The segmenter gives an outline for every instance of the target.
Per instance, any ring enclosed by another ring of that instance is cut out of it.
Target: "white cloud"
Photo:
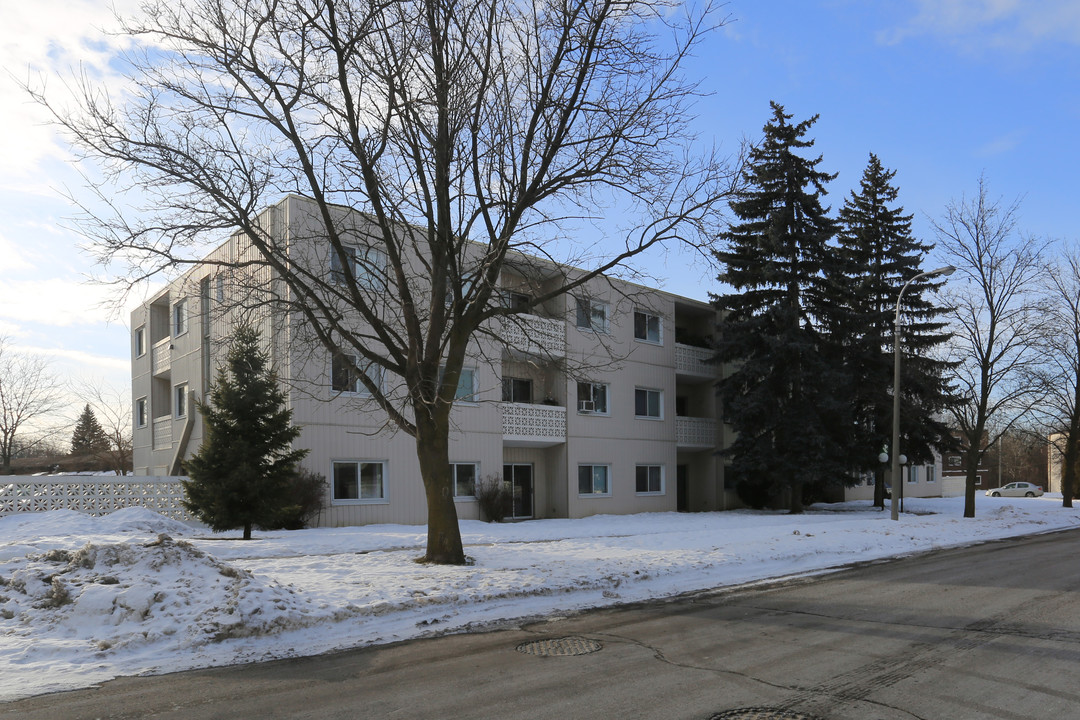
[[[929,35],[939,37],[967,51],[976,52],[988,49],[1005,49],[1024,52],[1044,42],[1061,42],[1080,45],[1080,4],[1073,0],[924,0],[916,0],[918,13],[905,25],[879,34],[879,41],[888,44],[896,44],[910,37]]]
[[[125,321],[134,301],[126,302],[119,296],[116,288],[68,278],[51,278],[43,280],[6,281],[0,285],[0,318],[22,324],[31,323],[56,327],[82,326],[120,321]]]
[[[58,92],[64,89],[56,73],[71,75],[81,69],[100,79],[109,80],[117,77],[110,64],[119,49],[131,43],[128,39],[103,33],[102,29],[115,28],[116,21],[109,4],[98,0],[55,0],[43,4],[39,3],[4,3],[4,21],[0,27],[0,64],[7,72],[0,74],[0,103],[5,111],[0,116],[0,174],[8,185],[15,179],[34,181],[42,180],[36,172],[45,157],[66,158],[67,154],[57,138],[46,111],[33,102],[21,85],[26,82],[37,88],[43,81],[47,89]],[[121,12],[127,13],[137,8],[137,0],[122,0],[115,4]]]

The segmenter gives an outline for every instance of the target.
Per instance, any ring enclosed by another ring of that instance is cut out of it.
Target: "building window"
[[[345,503],[372,502],[386,500],[385,475],[385,463],[381,461],[334,461],[333,466],[333,501]]]
[[[508,377],[504,377],[502,381],[502,401],[508,402],[532,404],[532,380],[519,378]]]
[[[926,474],[925,483],[932,483],[936,482],[936,466],[932,465],[927,465],[925,469],[926,469]]]
[[[475,403],[477,388],[476,383],[477,379],[476,374],[476,370],[472,368],[462,368],[460,373],[457,387],[454,398],[455,402]]]
[[[516,312],[525,313],[529,312],[530,308],[531,299],[529,295],[523,293],[505,289],[502,293],[503,306]]]
[[[663,494],[663,466],[659,465],[638,465],[636,468],[636,476],[635,481],[637,494]]]
[[[662,391],[639,388],[635,388],[635,416],[641,418],[662,419]]]
[[[606,384],[587,382],[577,382],[578,412],[583,413],[608,414],[608,388]]]
[[[948,457],[947,464],[951,467],[960,467],[962,459],[960,455],[951,455]]]
[[[177,337],[186,333],[188,329],[188,322],[187,303],[186,299],[177,302],[173,307],[173,315],[172,319],[173,331],[173,336]]]
[[[225,280],[224,273],[220,273],[215,276],[215,293],[216,301],[220,303],[224,302],[225,296]]]
[[[606,333],[608,329],[608,305],[599,301],[581,298],[577,298],[576,324],[579,328]]]
[[[336,392],[369,396],[372,394],[361,381],[355,369],[359,364],[363,371],[373,385],[381,389],[382,385],[382,369],[373,363],[360,363],[357,356],[340,354],[332,358],[331,381],[332,389]]]
[[[478,473],[478,465],[475,463],[453,463],[451,469],[455,498],[475,498],[475,486]]]
[[[915,465],[909,465],[907,469],[907,483],[918,483],[918,472],[919,466]]]
[[[187,414],[187,406],[188,384],[182,384],[174,387],[174,414],[175,418],[184,418]]]
[[[147,397],[137,398],[135,405],[135,421],[136,427],[142,428],[147,426],[148,422],[148,412]]]
[[[649,343],[662,344],[662,325],[661,318],[657,315],[645,311],[635,310],[634,315],[634,335],[635,339]]]
[[[344,246],[341,251],[352,270],[358,287],[370,290],[382,289],[385,285],[387,258],[384,252],[372,247],[364,247]],[[341,260],[341,254],[332,249],[330,260],[331,280],[337,284],[345,284],[347,280]]]
[[[579,465],[579,495],[610,495],[609,470],[609,466],[605,465]]]
[[[135,351],[136,357],[142,357],[146,352],[146,339],[145,326],[141,326],[135,330]]]

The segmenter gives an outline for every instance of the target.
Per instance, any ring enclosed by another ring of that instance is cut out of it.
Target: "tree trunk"
[[[978,472],[979,454],[977,450],[973,449],[974,445],[965,453],[966,471],[964,518],[975,518],[975,501],[976,483]]]
[[[454,500],[448,453],[449,419],[445,414],[440,418],[417,418],[416,448],[427,501],[428,522],[427,552],[421,561],[438,564],[464,565],[465,561]]]
[[[1062,462],[1062,485],[1063,507],[1073,508],[1072,500],[1077,480],[1076,475],[1078,456],[1080,456],[1080,438],[1074,430],[1067,439]]]
[[[885,506],[884,501],[885,492],[884,488],[885,484],[885,471],[884,467],[880,467],[874,470],[875,481],[874,492],[873,506],[884,510]]]
[[[790,485],[790,501],[789,514],[802,514],[804,510],[802,499],[803,499],[803,483],[796,481]]]
[[[243,540],[250,540],[252,536],[252,523],[248,522],[244,524]]]

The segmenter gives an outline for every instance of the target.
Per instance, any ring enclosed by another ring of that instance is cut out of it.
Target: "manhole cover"
[[[764,707],[752,707],[728,710],[712,716],[709,720],[822,720],[816,716],[795,711]]]
[[[571,636],[567,637],[532,641],[519,644],[516,649],[521,653],[538,656],[572,656],[588,654],[602,649],[601,643],[584,637]]]

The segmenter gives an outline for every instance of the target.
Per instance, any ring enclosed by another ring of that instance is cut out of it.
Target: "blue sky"
[[[813,133],[824,171],[838,173],[828,198],[835,211],[858,181],[871,151],[896,172],[902,204],[915,215],[915,233],[932,240],[927,216],[939,217],[947,202],[973,192],[980,173],[985,173],[991,193],[1009,202],[1021,196],[1020,229],[1032,235],[1076,239],[1074,201],[1080,113],[1080,1],[1067,0],[732,0],[725,8],[730,21],[702,45],[689,71],[709,94],[697,104],[700,141],[735,150],[741,138],[757,139],[774,99],[800,120],[819,114]],[[99,0],[43,0],[39,4],[6,5],[0,35],[0,104],[0,265],[0,331],[16,348],[52,357],[57,370],[71,377],[125,387],[129,350],[126,310],[118,315],[101,304],[120,300],[110,288],[85,282],[96,271],[77,234],[66,228],[74,209],[57,191],[81,186],[66,149],[14,81],[44,77],[50,88],[62,89],[62,77],[78,67],[111,83],[110,60],[123,41],[100,34],[112,19]],[[662,268],[654,268],[668,290],[699,298],[716,289],[714,272],[686,253],[671,252]],[[121,11],[136,6],[135,0],[118,0]]]

